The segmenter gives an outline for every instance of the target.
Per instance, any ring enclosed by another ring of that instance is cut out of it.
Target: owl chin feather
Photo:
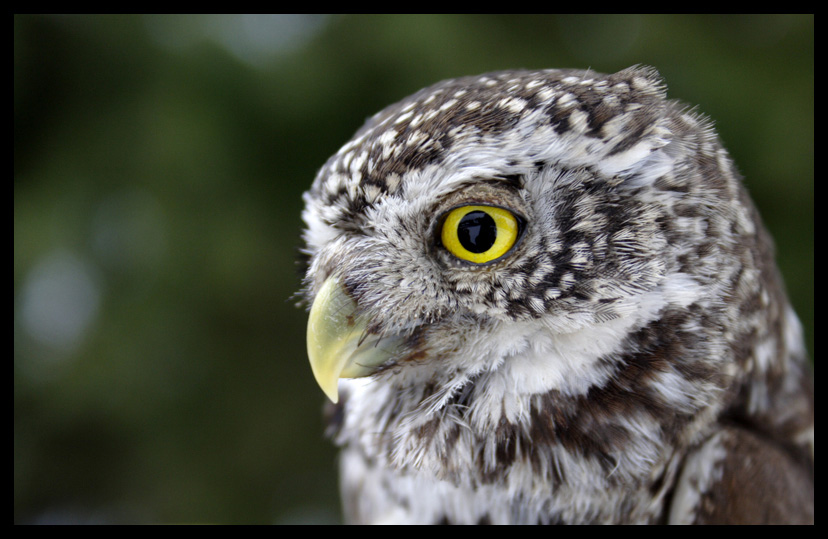
[[[311,258],[304,288],[311,310],[307,338],[312,370],[331,401],[328,434],[341,449],[341,485],[346,521],[357,523],[813,523],[813,385],[799,327],[774,264],[772,243],[727,154],[707,120],[666,96],[666,87],[655,69],[636,66],[611,75],[576,70],[504,71],[440,82],[378,112],[323,166],[305,197],[305,252]],[[464,221],[467,207],[476,212],[473,223]]]

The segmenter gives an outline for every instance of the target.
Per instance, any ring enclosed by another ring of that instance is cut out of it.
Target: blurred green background
[[[322,435],[322,394],[313,381],[304,351],[305,313],[293,305],[299,281],[296,259],[301,227],[301,195],[325,160],[375,111],[439,79],[509,68],[576,67],[612,72],[639,62],[657,67],[668,82],[669,95],[695,105],[714,120],[777,242],[778,259],[813,354],[814,150],[814,16],[802,16],[34,16],[14,16],[14,523],[97,522],[328,523],[339,522],[334,450]]]

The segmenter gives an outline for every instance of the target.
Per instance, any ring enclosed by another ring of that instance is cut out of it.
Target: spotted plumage
[[[443,81],[375,114],[323,167],[305,197],[307,273],[305,293],[310,305],[309,352],[317,380],[332,400],[329,434],[341,449],[342,494],[347,522],[360,523],[684,523],[813,521],[813,393],[799,323],[789,305],[773,259],[772,245],[734,167],[707,119],[667,98],[660,76],[651,68],[635,67],[610,75],[574,70],[509,71]],[[467,206],[504,208],[520,224],[503,253],[475,264],[448,249],[441,233],[449,211]]]

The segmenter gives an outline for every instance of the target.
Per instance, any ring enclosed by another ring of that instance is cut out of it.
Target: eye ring
[[[459,259],[476,264],[485,264],[499,259],[509,252],[518,241],[522,227],[522,220],[509,210],[497,206],[477,205],[465,205],[450,210],[443,220],[440,237],[443,245],[451,254]]]

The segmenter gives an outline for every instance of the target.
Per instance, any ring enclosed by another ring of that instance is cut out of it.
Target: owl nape
[[[378,112],[323,166],[305,197],[305,251],[310,261],[304,292],[309,304],[308,351],[314,375],[331,402],[329,433],[340,449],[341,492],[347,523],[814,523],[814,384],[797,322],[774,262],[772,242],[725,149],[707,119],[666,96],[666,88],[655,69],[637,66],[609,75],[577,70],[504,71],[440,82]]]

